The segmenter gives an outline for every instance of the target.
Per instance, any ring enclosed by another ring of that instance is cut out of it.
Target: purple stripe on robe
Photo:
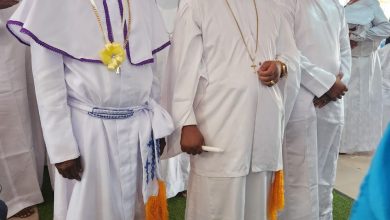
[[[118,3],[121,17],[123,20],[124,12],[122,0],[118,0]]]
[[[111,23],[109,11],[108,7],[107,2],[106,0],[103,0],[103,3],[105,15],[106,23],[108,38],[111,43],[114,42],[114,37],[113,35]]]
[[[20,27],[20,32],[27,35],[37,43],[42,46],[52,51],[70,58],[83,62],[98,63],[102,63],[101,60],[92,59],[84,58],[77,58],[66,52],[58,48],[52,46],[42,41],[30,31],[27,29],[23,28],[24,24],[23,22],[13,20],[9,20],[6,25],[9,32],[18,40],[22,43],[28,46],[30,46],[31,45],[27,42],[26,42],[19,37],[14,32],[9,26],[14,25]],[[129,60],[129,62],[133,65],[140,66],[152,63],[154,62],[154,58],[147,59],[138,63],[133,63],[131,60],[131,55],[130,51],[129,44],[127,44],[126,47],[127,56]],[[161,46],[151,51],[153,55],[159,52],[170,45],[170,42],[168,41]],[[126,37],[127,32],[127,28],[125,24],[124,31]]]

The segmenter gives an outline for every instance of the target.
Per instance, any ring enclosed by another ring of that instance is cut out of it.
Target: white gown
[[[348,86],[349,90],[344,99],[345,103],[345,125],[342,138],[340,152],[345,153],[366,152],[374,150],[379,143],[382,133],[382,117],[383,113],[382,92],[382,77],[381,62],[377,50],[381,41],[390,35],[390,23],[381,8],[377,0],[361,0],[345,7],[347,21],[350,28],[357,28],[352,32],[351,39],[358,42],[358,46],[352,50],[352,70],[351,79]]]
[[[314,96],[321,97],[335,83],[336,75],[340,72],[344,73],[343,81],[348,82],[350,71],[350,50],[348,36],[348,28],[345,23],[343,8],[338,1],[310,0],[293,0],[284,2],[289,12],[289,20],[294,28],[294,34],[297,45],[301,53],[301,87],[286,128],[283,152],[284,158],[286,207],[280,218],[287,220],[297,220],[332,219],[332,192],[336,168],[336,163],[343,119],[343,106],[342,101],[333,102],[321,109],[315,109],[313,103]]]
[[[31,44],[33,71],[39,110],[45,139],[50,160],[52,164],[80,157],[84,168],[81,181],[69,180],[64,178],[56,172],[55,187],[54,220],[82,220],[86,219],[103,220],[109,219],[122,220],[144,220],[144,205],[152,195],[156,195],[159,189],[157,181],[160,177],[158,158],[159,148],[155,140],[169,135],[173,128],[170,116],[157,103],[160,95],[159,78],[155,63],[156,59],[154,55],[169,45],[157,7],[153,1],[142,1],[132,2],[132,22],[129,45],[126,49],[127,60],[122,64],[121,73],[117,75],[98,62],[99,49],[105,47],[89,1],[82,1],[69,3],[58,0],[43,0],[39,1],[24,1],[20,7],[8,22],[9,29],[23,42]],[[127,30],[123,30],[121,15],[127,18],[127,10],[121,10],[121,1],[104,1],[97,2],[99,13],[105,16],[104,28],[108,33],[109,37],[122,43]],[[54,21],[53,26],[43,25],[47,19]]]
[[[390,121],[390,44],[387,44],[385,47],[379,50],[380,57],[383,76],[383,124],[384,129],[386,128]]]
[[[0,184],[3,190],[0,194],[0,199],[5,201],[8,206],[8,217],[12,216],[24,208],[43,202],[38,180],[35,160],[33,136],[31,125],[31,119],[29,109],[29,101],[27,91],[28,66],[26,58],[27,48],[16,40],[6,29],[6,22],[18,6],[17,5],[10,8],[0,10],[0,50],[2,55],[0,57]]]
[[[33,134],[33,139],[35,155],[37,167],[38,179],[41,187],[43,183],[43,174],[47,156],[46,148],[43,136],[38,109],[36,98],[35,89],[32,71],[31,60],[31,54],[29,50],[26,56],[26,62],[28,74],[27,75],[27,89],[31,119],[32,130]],[[54,180],[51,177],[52,184]]]
[[[187,190],[187,186],[189,171],[189,156],[186,154],[180,154],[172,158],[162,160],[160,164],[161,168],[161,173],[166,183],[167,191],[167,197],[170,198],[176,196],[180,192]],[[178,8],[178,0],[176,1],[172,1],[171,4],[175,7],[171,8],[165,8],[159,5],[160,11],[164,20],[165,26],[168,32],[168,33],[172,33],[174,29],[174,24]],[[162,106],[167,106],[167,91],[170,84],[166,77],[163,77],[167,74],[162,74],[161,84],[162,88],[161,102]],[[165,50],[157,55],[158,64],[157,62],[158,68],[165,70],[168,56],[168,50]],[[159,4],[160,0],[156,2]]]
[[[251,67],[252,63],[248,55],[233,17],[224,1],[196,0],[183,0],[180,5],[168,63],[168,76],[171,83],[169,110],[174,118],[176,131],[170,138],[170,144],[167,154],[181,153],[179,142],[181,128],[186,125],[197,125],[204,137],[206,145],[223,148],[224,152],[220,153],[207,152],[191,157],[191,172],[188,190],[186,220],[210,219],[248,219],[265,219],[267,212],[266,206],[271,173],[282,168],[281,148],[284,128],[284,78],[276,86],[268,87],[261,84],[257,75]],[[279,16],[278,6],[276,2],[264,0],[256,0],[259,14],[259,47],[256,55],[256,64],[269,60],[279,59],[286,63],[291,70],[296,70],[297,62],[294,57],[293,39],[283,18]],[[249,1],[231,0],[229,1],[241,27],[249,49],[253,52],[256,44],[256,17],[253,3]]]

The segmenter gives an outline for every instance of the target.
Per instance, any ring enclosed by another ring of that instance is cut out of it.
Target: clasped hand
[[[257,72],[258,74],[259,79],[262,83],[263,84],[270,87],[274,85],[279,81],[281,73],[281,63],[278,61],[265,61],[260,67]]]
[[[347,86],[341,81],[343,77],[344,76],[340,73],[336,78],[336,81],[326,94],[318,98],[319,97],[315,97],[313,101],[315,107],[321,108],[325,106],[332,101],[337,101],[337,99],[342,99],[342,98],[348,90]]]

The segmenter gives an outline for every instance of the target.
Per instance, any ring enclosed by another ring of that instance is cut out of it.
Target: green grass
[[[43,186],[42,192],[45,199],[45,203],[38,205],[39,211],[40,220],[53,220],[53,193],[51,189],[50,182],[47,172],[45,171],[44,181]],[[334,220],[348,220],[348,218],[353,201],[353,200],[347,197],[336,191],[334,193]],[[170,220],[184,220],[185,202],[185,198],[178,196],[168,200],[169,211],[170,215]]]

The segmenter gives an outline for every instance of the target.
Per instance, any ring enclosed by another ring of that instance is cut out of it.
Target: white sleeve
[[[326,93],[332,86],[335,82],[336,81],[336,77],[334,74],[327,71],[311,63],[307,57],[305,57],[301,52],[300,57],[300,64],[302,72],[301,73],[301,85],[307,89],[315,95],[315,96],[320,97]]]
[[[343,25],[340,34],[339,39],[340,37],[340,57],[341,61],[340,66],[340,71],[343,75],[342,82],[347,85],[350,79],[351,75],[351,71],[352,59],[350,43],[349,34],[349,30],[348,25],[346,21],[344,11],[343,12]]]
[[[380,41],[390,36],[390,22],[389,22],[380,5],[376,5],[374,12],[375,17],[373,21],[372,22],[373,27],[367,30],[365,34],[367,39],[369,39],[373,41]]]
[[[278,44],[277,51],[277,59],[283,62],[287,65],[288,75],[286,78],[281,79],[281,83],[278,83],[279,87],[283,94],[285,109],[285,123],[288,121],[300,87],[301,72],[299,62],[299,52],[296,46],[293,31],[294,26],[295,14],[296,0],[285,0],[284,3],[289,2],[290,6],[282,8],[284,16],[281,17],[281,25],[280,32],[277,43]]]
[[[62,55],[50,51],[32,41],[31,44],[32,64],[35,87],[38,106],[45,140],[50,161],[53,164],[69,160],[74,159],[80,156],[78,146],[73,133],[71,118],[70,108],[67,103],[67,93],[64,70],[64,64]]]
[[[200,72],[203,50],[202,34],[199,20],[200,16],[199,17],[195,3],[197,1],[186,1],[181,4],[176,21],[175,30],[172,41],[172,45],[169,54],[167,68],[167,72],[172,83],[171,90],[169,94],[173,97],[170,104],[171,114],[174,120],[176,129],[186,125],[193,125],[197,124],[196,118],[193,105],[197,91],[198,84],[201,76]]]

